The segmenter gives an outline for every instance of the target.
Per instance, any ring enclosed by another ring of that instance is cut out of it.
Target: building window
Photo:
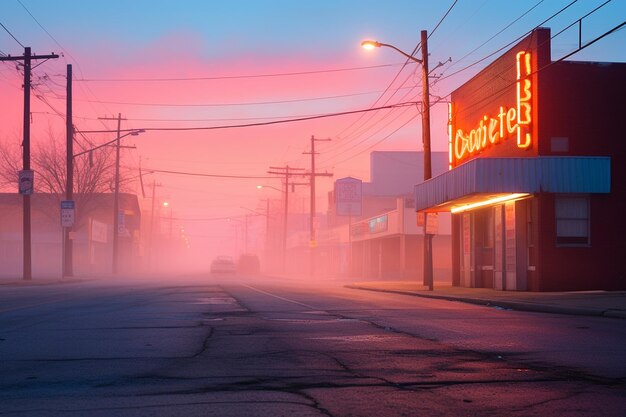
[[[555,199],[556,229],[556,244],[560,246],[580,246],[589,245],[589,211],[589,197],[581,197],[558,196]]]

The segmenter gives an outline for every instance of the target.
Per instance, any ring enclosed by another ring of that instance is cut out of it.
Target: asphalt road
[[[168,282],[89,282],[44,286],[0,286],[0,415],[12,416],[410,416],[623,416],[626,408],[626,330],[623,320],[520,312],[424,298],[347,289],[332,281],[298,286],[291,281],[240,280],[229,277],[206,277],[194,281],[178,277]]]

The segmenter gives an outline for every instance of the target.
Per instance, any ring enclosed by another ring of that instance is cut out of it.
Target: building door
[[[472,257],[472,221],[471,213],[463,213],[461,217],[461,228],[462,234],[460,242],[461,249],[460,252],[461,286],[466,287],[473,287],[474,283],[473,274],[474,265]]]
[[[504,271],[505,275],[504,290],[517,290],[517,271],[516,240],[517,239],[516,232],[515,202],[506,202],[504,208],[505,228],[505,267]]]
[[[504,215],[504,208],[502,205],[493,206],[494,218],[494,289],[501,290],[505,289],[504,285],[505,283],[504,275],[505,273],[504,268],[505,262],[504,258],[505,240]]]
[[[474,270],[475,271],[474,282],[475,287],[490,288],[494,288],[494,213],[493,208],[490,207],[472,212],[472,216],[474,224],[472,229],[474,233],[474,259],[476,264]]]

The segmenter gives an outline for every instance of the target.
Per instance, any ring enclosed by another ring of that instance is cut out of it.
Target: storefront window
[[[557,245],[568,246],[589,245],[589,197],[557,196],[555,200],[556,228],[556,241]]]

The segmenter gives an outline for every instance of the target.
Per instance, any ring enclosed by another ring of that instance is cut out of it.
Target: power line
[[[141,171],[144,172],[151,172],[169,174],[183,175],[192,176],[209,177],[218,178],[243,179],[272,179],[277,178],[272,176],[264,176],[242,175],[233,175],[219,174],[197,173],[180,171],[162,170],[156,169],[142,168]]]
[[[621,29],[626,26],[626,21],[623,22],[610,29],[601,35],[581,46],[575,50],[556,60],[551,62],[536,70],[528,75],[534,75],[549,68],[553,65],[562,61],[590,46],[607,36]],[[476,101],[465,107],[463,111],[467,111],[472,108],[480,105],[484,102],[498,97],[506,92],[510,87],[514,86],[517,81],[514,81],[507,84],[498,90],[488,96]],[[457,114],[462,113],[460,110]],[[577,19],[574,24],[579,21]],[[497,75],[491,79],[498,77]],[[508,67],[510,70],[511,66]]]
[[[44,32],[55,42],[57,46],[63,50],[65,49],[60,45],[60,44],[41,24],[34,16],[29,10],[22,2],[21,0],[17,0],[17,1],[31,17]]]
[[[282,120],[244,124],[195,127],[150,127],[131,129],[123,129],[119,132],[128,132],[140,130],[149,131],[181,131],[204,130],[214,130],[236,128],[263,126],[313,120],[317,119],[341,116],[385,109],[402,107],[415,104],[412,102],[406,102],[392,105],[375,108],[348,111],[331,113],[321,115],[313,116]],[[118,130],[83,130],[82,133],[114,133]]]
[[[414,120],[417,116],[416,114],[409,119],[393,131],[378,141],[366,148],[342,160],[335,162],[335,165],[345,162],[369,150],[383,142],[389,138],[398,131],[404,127],[410,122]]]
[[[579,0],[573,0],[573,1],[537,25],[532,29],[526,32],[507,44],[498,49],[484,57],[448,75],[440,77],[437,82],[444,80],[460,73],[478,64],[495,55],[519,41],[530,34],[533,30],[541,26],[563,12]],[[602,7],[612,0],[609,0],[599,7]]]
[[[25,48],[25,46],[9,31],[0,21],[0,25],[22,48]]]
[[[546,0],[541,0],[521,15],[507,25],[480,45],[471,51],[466,54],[461,58],[455,61],[458,63],[462,61],[470,55],[478,50],[488,43],[503,32],[521,19]],[[576,2],[578,0],[574,0],[574,2],[570,3],[570,6]]]
[[[206,77],[191,77],[137,78],[108,78],[74,79],[78,82],[158,82],[181,81],[195,81],[216,80],[239,79],[269,78],[273,77],[294,76],[310,75],[315,74],[355,71],[392,67],[403,64],[394,63],[396,64],[385,64],[369,66],[331,69],[277,73],[272,73],[245,75],[220,76]]]
[[[454,7],[458,1],[459,0],[454,0],[453,2],[447,11],[444,15],[439,21],[434,28],[434,29],[431,30],[428,36],[428,39],[431,39],[430,38],[438,28],[448,15]]]
[[[530,34],[536,29],[563,12],[574,4],[578,0],[574,0],[564,7],[537,25],[533,28],[506,45],[478,61],[463,68],[447,76],[439,78],[439,81],[450,77],[492,56],[506,48],[514,44]],[[459,114],[472,108],[486,101],[492,100],[504,94],[508,87],[506,86],[497,91],[476,101],[457,112]],[[603,3],[584,15],[576,19],[570,24],[556,34],[552,35],[550,39],[553,39],[566,30],[602,8],[613,0],[608,0]],[[490,84],[492,81],[502,77],[502,75],[513,68],[515,64],[510,62],[509,64],[499,72],[483,82],[480,86],[473,87],[475,92]],[[544,44],[542,42],[538,47]],[[578,51],[575,51],[569,56]]]
[[[341,138],[341,141],[338,140],[336,146],[331,147],[331,150],[335,151],[349,145],[353,142],[358,140],[361,137],[381,123],[392,115],[393,111],[385,113],[379,120],[374,120],[377,114],[373,114],[350,134]],[[409,87],[409,89],[400,99],[400,101],[412,101],[416,98],[406,99],[409,95],[417,86]],[[409,74],[402,84],[403,86],[413,74]],[[373,137],[374,134],[369,136],[364,140],[360,141],[359,144]],[[389,126],[389,122],[382,127]],[[369,126],[366,125],[371,121],[373,121]],[[382,129],[382,128],[377,130],[376,134]],[[393,120],[397,120],[396,116]]]
[[[338,157],[356,148],[371,139],[377,134],[379,133],[401,117],[411,108],[407,107],[401,111],[391,120],[381,127],[376,131],[370,135],[353,144],[349,147],[339,151],[330,156],[324,160],[325,167],[328,167],[330,161],[332,161]],[[355,139],[359,139],[363,135],[355,137]],[[355,156],[363,152],[360,151],[355,154]],[[411,120],[417,116],[417,115],[411,117]],[[395,133],[398,129],[396,129],[391,133]],[[390,136],[388,135],[384,138],[386,139]],[[402,125],[403,127],[406,123]],[[375,142],[378,144],[379,142]]]
[[[370,91],[368,92],[363,92],[339,95],[325,96],[308,98],[304,98],[284,100],[269,101],[249,102],[227,103],[204,103],[198,104],[188,103],[154,103],[132,102],[109,101],[97,100],[74,100],[77,101],[86,101],[103,104],[131,105],[136,106],[161,107],[217,107],[240,106],[268,105],[290,103],[325,100],[328,100],[366,95],[379,93],[381,91]],[[55,99],[66,99],[63,96],[55,94]]]
[[[375,106],[389,90],[393,84],[407,65],[413,62],[407,58],[404,64],[378,99],[374,102],[372,106]],[[449,14],[456,4],[458,0],[454,0],[453,2],[446,12],[439,21],[431,32],[429,38],[433,34]],[[384,104],[387,104],[396,93],[405,87],[404,86],[412,75],[411,73],[400,85],[400,87],[396,89],[392,95],[388,97]],[[364,115],[361,116],[338,134],[334,137],[340,137],[353,126],[361,120],[362,120]],[[389,113],[384,116],[378,121],[361,133],[361,135],[389,116]],[[412,56],[421,48],[421,41],[415,47],[411,55]],[[355,139],[359,137],[358,128],[349,136],[356,135]],[[403,100],[415,87],[410,87],[410,90],[399,100]],[[361,125],[364,125],[368,122],[373,119],[374,115],[372,115]],[[348,142],[342,141],[337,142],[339,147],[344,143],[348,143],[352,141],[350,139]],[[373,136],[372,134],[369,138]]]
[[[82,70],[80,65],[77,59],[65,48],[59,43],[56,39],[35,17],[23,3],[19,0],[18,1],[20,4],[36,23],[64,52],[66,54],[76,63],[78,70],[82,76]],[[96,96],[93,92],[88,86],[84,86],[79,83],[79,87],[88,94],[90,94],[95,98]],[[90,101],[89,103],[93,110],[97,112],[95,108]],[[100,120],[103,126],[107,127],[106,126],[104,121]],[[77,81],[75,77],[73,77],[73,81]],[[66,62],[65,56],[62,53],[62,55]],[[107,113],[110,112],[107,108]],[[66,75],[61,75],[64,77]],[[57,94],[57,96],[61,96]]]

